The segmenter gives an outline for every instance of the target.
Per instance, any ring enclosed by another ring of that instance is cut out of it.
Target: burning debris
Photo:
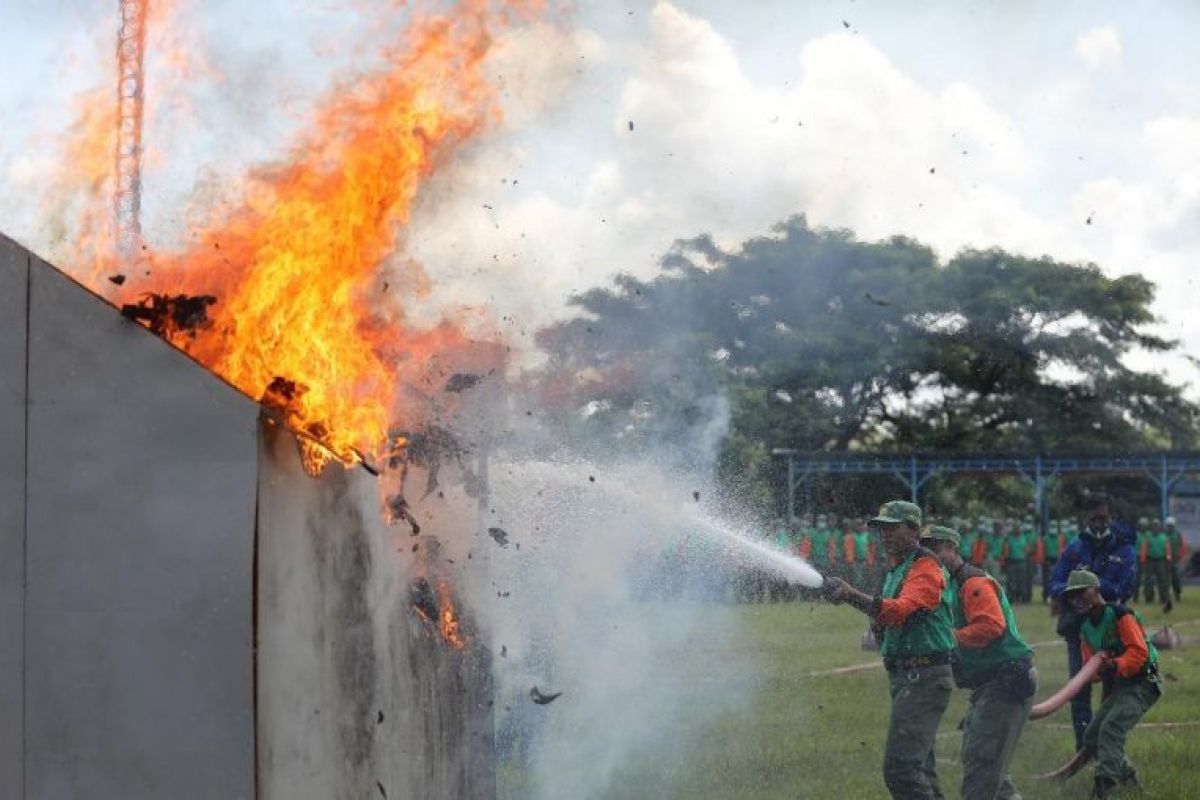
[[[490,527],[487,531],[488,535],[502,548],[506,548],[509,543],[507,532],[501,528],[497,527]]]
[[[406,499],[399,491],[386,499],[386,508],[389,524],[395,524],[406,521],[411,527],[411,536],[418,536],[421,529]]]
[[[210,295],[192,295],[182,294],[174,295],[149,293],[143,296],[138,302],[124,304],[119,311],[123,316],[145,326],[153,333],[169,340],[182,333],[193,338],[201,331],[212,326],[208,316],[208,308],[217,303],[217,297]]]
[[[535,685],[530,691],[530,697],[533,703],[540,705],[548,705],[561,696],[562,692],[547,694],[543,694]]]
[[[410,602],[417,614],[429,627],[437,630],[443,640],[454,649],[463,650],[466,646],[466,642],[451,594],[449,584],[443,580],[439,581],[435,590],[425,577],[417,577],[410,585],[409,596]]]

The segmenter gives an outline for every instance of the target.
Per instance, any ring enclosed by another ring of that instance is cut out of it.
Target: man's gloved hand
[[[824,597],[830,602],[834,604],[840,604],[848,600],[850,596],[849,591],[850,587],[845,581],[840,578],[834,577],[826,577],[822,585],[821,590]]]
[[[1104,679],[1115,675],[1117,668],[1115,660],[1108,652],[1101,652],[1101,663],[1097,674]]]

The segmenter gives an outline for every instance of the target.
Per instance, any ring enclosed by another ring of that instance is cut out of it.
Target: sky
[[[1190,33],[1200,28],[1200,4],[1189,2],[909,2],[750,0],[645,1],[568,4],[553,22],[514,32],[494,61],[493,76],[504,89],[505,121],[431,180],[416,207],[404,248],[431,274],[433,290],[420,304],[431,311],[459,304],[489,308],[528,329],[569,312],[566,299],[621,272],[650,277],[674,241],[707,232],[729,248],[800,212],[816,225],[849,228],[865,239],[913,235],[949,258],[962,247],[1000,246],[1023,254],[1099,264],[1108,274],[1142,273],[1158,285],[1159,332],[1183,342],[1183,353],[1200,357],[1200,315],[1192,313],[1200,240],[1200,70]],[[181,237],[195,189],[231,184],[247,165],[272,159],[332,79],[366,67],[370,58],[346,44],[367,23],[354,2],[322,3],[176,0],[179,15],[173,43],[190,55],[186,82],[177,63],[150,56],[145,225],[151,243]],[[76,92],[106,81],[115,33],[115,0],[0,0],[0,114],[0,230],[50,256],[61,233],[34,199]],[[1183,358],[1134,357],[1135,365],[1167,371],[1176,382],[1196,384],[1200,374]]]

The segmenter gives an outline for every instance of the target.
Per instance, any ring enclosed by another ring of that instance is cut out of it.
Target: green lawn
[[[840,675],[812,676],[813,672],[878,660],[859,648],[865,618],[847,607],[800,603],[712,607],[703,624],[723,629],[732,624],[739,630],[737,653],[691,651],[673,667],[695,696],[722,691],[721,663],[736,663],[750,654],[758,670],[749,700],[715,718],[672,720],[671,726],[690,743],[684,756],[647,752],[624,766],[603,798],[838,798],[842,800],[887,797],[879,770],[888,708],[885,674],[880,668]],[[1200,798],[1200,605],[1200,589],[1191,587],[1170,617],[1183,637],[1198,641],[1178,650],[1161,653],[1162,672],[1167,676],[1166,693],[1143,722],[1192,722],[1184,727],[1139,727],[1131,735],[1127,750],[1139,770],[1146,798]],[[1030,724],[1020,743],[1012,774],[1025,798],[1087,798],[1091,787],[1091,767],[1063,786],[1036,781],[1032,776],[1063,764],[1074,752],[1067,707],[1048,719]],[[957,691],[942,724],[938,752],[942,788],[948,797],[957,797],[959,780],[957,724],[962,717],[967,693]],[[1065,649],[1057,643],[1037,648],[1042,698],[1066,680]],[[1017,607],[1020,628],[1030,642],[1056,642],[1051,618],[1044,605]],[[501,766],[501,795],[513,800],[527,796],[520,772]],[[1152,630],[1165,618],[1157,608],[1140,608]],[[699,630],[694,641],[729,641]]]

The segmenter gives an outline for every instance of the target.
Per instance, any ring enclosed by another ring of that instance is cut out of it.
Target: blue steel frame
[[[1034,455],[1030,456],[911,456],[871,455],[838,457],[831,455],[807,453],[793,449],[775,448],[772,455],[788,458],[788,516],[791,521],[797,520],[796,491],[802,482],[815,474],[881,474],[893,476],[909,490],[912,502],[919,503],[921,490],[932,477],[939,474],[972,473],[1004,473],[1021,475],[1032,485],[1036,515],[1044,524],[1046,514],[1045,497],[1047,490],[1058,477],[1067,473],[1094,473],[1144,475],[1159,487],[1161,499],[1161,518],[1168,516],[1171,490],[1187,473],[1200,472],[1200,453],[1163,452],[1117,457]]]

